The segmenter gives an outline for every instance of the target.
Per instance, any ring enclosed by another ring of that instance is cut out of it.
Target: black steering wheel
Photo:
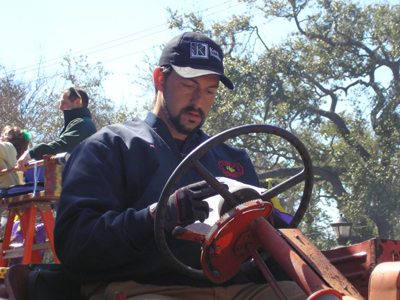
[[[296,228],[302,219],[308,207],[311,196],[313,185],[313,169],[311,159],[303,143],[295,136],[289,132],[281,128],[268,125],[246,125],[227,130],[209,139],[194,149],[178,166],[174,171],[165,185],[158,202],[155,218],[155,238],[160,251],[177,271],[196,279],[206,280],[207,279],[203,271],[192,268],[182,263],[174,256],[170,250],[165,237],[164,226],[164,221],[166,209],[169,197],[174,191],[174,189],[181,177],[191,168],[192,168],[206,181],[233,207],[240,204],[236,198],[198,161],[206,152],[229,139],[245,134],[256,133],[264,133],[278,136],[289,142],[298,152],[305,168],[297,174],[291,177],[269,190],[263,192],[260,198],[264,201],[269,200],[299,183],[304,181],[304,188],[302,198],[298,208],[288,228]]]

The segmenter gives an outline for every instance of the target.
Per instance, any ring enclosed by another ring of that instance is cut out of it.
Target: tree
[[[129,107],[125,104],[116,105],[111,99],[107,98],[103,85],[109,73],[101,63],[89,64],[86,57],[73,57],[68,54],[64,56],[63,63],[50,74],[45,74],[40,68],[34,80],[18,77],[13,73],[0,66],[0,124],[1,128],[7,125],[15,125],[32,132],[34,143],[48,142],[57,138],[64,123],[63,115],[58,109],[59,96],[61,91],[71,85],[79,86],[87,90],[90,99],[89,106],[93,120],[98,130],[107,125],[124,121],[133,118],[137,113],[136,108]]]
[[[0,66],[1,75],[0,80],[0,127],[3,128],[7,125],[19,126],[19,127],[33,132],[34,141],[46,141],[51,139],[53,135],[52,132],[54,128],[48,121],[54,120],[54,116],[58,114],[54,104],[57,100],[54,82],[49,81],[46,74],[38,73],[38,80],[30,81],[16,77],[14,73],[10,73],[2,66]]]
[[[378,235],[382,238],[399,238],[399,234],[394,229],[398,227],[400,184],[398,173],[399,165],[399,99],[400,6],[386,3],[363,6],[359,3],[337,0],[300,0],[245,0],[249,8],[246,14],[206,25],[200,16],[189,13],[178,16],[177,12],[170,11],[170,27],[182,30],[201,30],[217,41],[224,48],[226,72],[236,86],[234,93],[222,88],[217,97],[205,129],[212,135],[225,129],[244,124],[265,123],[275,125],[291,131],[305,143],[313,160],[315,172],[315,186],[308,217],[302,225],[302,229],[310,232],[322,225],[328,228],[326,210],[318,209],[322,199],[329,205],[335,205],[348,219],[364,228],[363,237],[368,238]],[[244,137],[231,142],[237,146],[252,145],[250,152],[261,179],[289,176],[298,165],[298,157],[290,147],[267,137],[251,142]],[[295,24],[296,29],[279,44],[267,45],[268,33],[254,22],[254,8],[262,12],[266,19],[281,18]],[[386,81],[379,73],[383,68],[388,77]],[[326,246],[318,236],[311,239],[319,241],[322,248]]]

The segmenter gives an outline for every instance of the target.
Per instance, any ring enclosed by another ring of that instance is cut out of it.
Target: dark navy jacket
[[[208,138],[201,130],[191,136],[185,143],[181,154],[165,123],[151,112],[144,121],[138,119],[120,124],[107,126],[83,142],[74,150],[63,172],[63,187],[58,208],[54,234],[56,253],[65,268],[77,275],[82,281],[111,281],[134,280],[138,282],[167,285],[187,284],[199,286],[198,282],[174,272],[157,248],[154,238],[154,222],[149,213],[148,207],[157,201],[167,180],[173,171],[188,153]],[[232,148],[222,143],[205,154],[199,161],[215,176],[227,176],[231,172],[234,179],[253,185],[259,184],[257,175],[251,162],[245,151]],[[200,254],[199,245],[191,242],[176,240],[167,235],[173,253],[184,263],[200,269]],[[202,180],[194,170],[189,170],[181,179],[175,189]]]

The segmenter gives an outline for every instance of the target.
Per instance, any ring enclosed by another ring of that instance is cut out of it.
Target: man
[[[21,171],[26,171],[25,165],[29,160],[34,159],[38,160],[42,159],[45,154],[51,155],[64,152],[72,152],[77,145],[91,135],[96,132],[96,128],[91,119],[91,114],[88,108],[89,99],[87,93],[82,88],[76,87],[72,87],[61,91],[59,108],[64,114],[64,126],[58,139],[49,143],[41,143],[24,152],[24,153],[18,160],[16,165]]]
[[[268,285],[226,283],[223,287],[217,287],[210,282],[196,280],[180,274],[173,269],[158,250],[154,237],[154,211],[163,187],[173,171],[188,153],[208,138],[200,129],[210,110],[220,81],[228,88],[233,89],[233,83],[224,75],[222,50],[216,43],[201,33],[188,32],[172,39],[163,50],[159,64],[153,75],[156,94],[154,109],[144,121],[138,119],[104,128],[79,145],[69,159],[63,174],[63,188],[59,204],[54,234],[56,253],[63,266],[82,281],[82,293],[89,299],[114,299],[114,291],[124,290],[129,299],[187,299],[214,299],[213,295],[225,295],[225,299],[242,299],[261,294],[269,299],[276,299]],[[192,267],[200,268],[200,250],[198,244],[172,238],[170,232],[176,226],[204,220],[208,214],[208,206],[203,199],[216,193],[202,179],[195,171],[189,170],[179,181],[176,192],[169,198],[165,223],[166,234],[171,248],[177,257]],[[228,163],[240,165],[240,172],[232,172],[235,179],[247,184],[258,185],[258,177],[247,154],[243,151],[221,144],[204,155],[200,161],[214,176],[226,176]],[[304,295],[296,285],[288,296],[292,299],[304,299]]]

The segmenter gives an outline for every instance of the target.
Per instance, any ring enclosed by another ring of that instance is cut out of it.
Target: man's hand
[[[206,181],[202,181],[181,188],[174,192],[169,198],[167,205],[166,213],[164,221],[164,226],[165,230],[171,232],[177,226],[186,226],[198,220],[202,222],[209,216],[209,207],[208,203],[202,200],[218,194]]]
[[[17,162],[15,168],[20,171],[26,172],[27,170],[25,166],[26,163],[30,160],[31,160],[30,153],[29,155],[29,150],[26,150],[20,157]]]

